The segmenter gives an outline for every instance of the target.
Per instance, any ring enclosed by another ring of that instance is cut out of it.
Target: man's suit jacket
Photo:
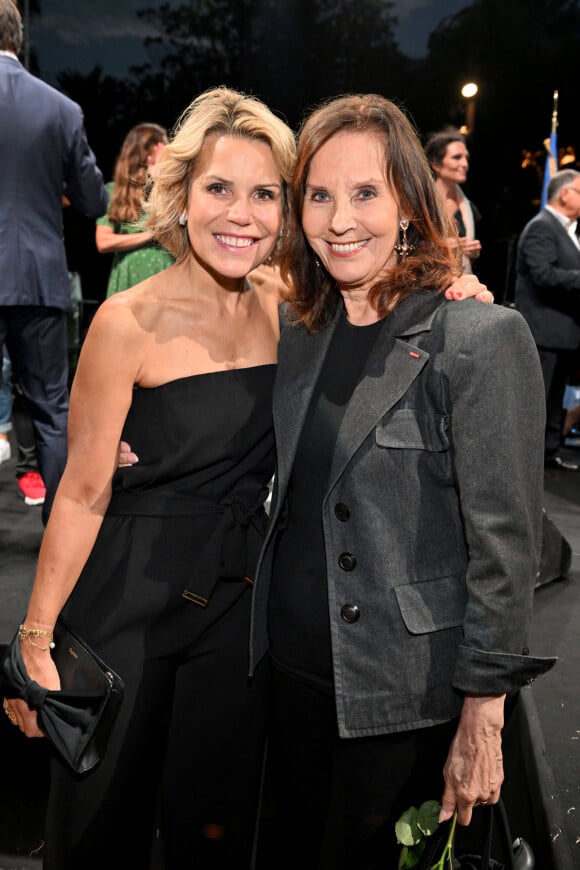
[[[82,112],[79,106],[61,93],[27,72],[17,59],[0,55],[0,275],[0,305],[52,306],[62,310],[70,309],[70,289],[62,226],[62,195],[66,194],[73,206],[83,215],[96,218],[107,210],[108,198],[102,176],[86,138]]]
[[[580,341],[580,251],[563,226],[554,215],[544,209],[525,226],[518,241],[516,263],[515,306],[527,320],[538,347],[575,350]]]
[[[450,303],[432,293],[417,293],[405,300],[385,322],[346,411],[338,436],[323,511],[323,520],[337,711],[340,735],[354,737],[418,728],[450,719],[461,711],[462,692],[501,694],[530,681],[553,662],[528,657],[527,640],[540,547],[542,508],[544,405],[542,378],[536,348],[524,319],[514,310],[472,302]],[[338,318],[323,332],[311,335],[302,327],[283,328],[274,401],[274,417],[278,457],[270,526],[257,571],[251,641],[253,667],[267,649],[267,603],[277,526],[283,514],[290,474],[306,413]],[[359,607],[359,618],[354,622],[346,604]]]

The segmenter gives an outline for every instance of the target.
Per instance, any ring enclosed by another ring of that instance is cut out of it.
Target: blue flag
[[[558,170],[557,123],[558,125],[558,91],[556,90],[553,95],[553,107],[551,133],[549,138],[544,140],[544,146],[547,152],[546,157],[544,174],[540,206],[540,209],[544,208],[547,202],[547,191],[549,182]]]
[[[558,169],[557,133],[554,130],[551,134],[549,139],[544,140],[544,144],[547,152],[544,173],[540,208],[544,208],[547,202],[547,190],[549,182]]]

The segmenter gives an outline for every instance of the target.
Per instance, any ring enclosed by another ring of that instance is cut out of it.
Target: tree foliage
[[[391,0],[298,0],[281,4],[278,0],[187,0],[176,6],[168,3],[143,9],[137,14],[158,30],[159,35],[146,41],[152,63],[133,70],[136,81],[149,90],[153,84],[164,93],[165,99],[184,108],[196,93],[218,84],[226,84],[258,94],[274,107],[278,107],[292,124],[296,123],[306,106],[326,96],[350,90],[382,90],[386,79],[403,70],[404,60],[397,47],[394,35],[396,21]]]
[[[69,71],[60,77],[60,86],[84,107],[91,139],[101,163],[109,169],[126,129],[144,119],[156,120],[170,129],[194,96],[209,87],[224,84],[259,95],[296,129],[305,112],[320,100],[344,92],[378,92],[403,104],[423,136],[447,124],[461,125],[465,119],[465,103],[460,96],[460,85],[473,78],[479,84],[474,129],[468,143],[472,159],[466,190],[485,217],[482,240],[513,237],[537,209],[543,163],[543,142],[550,130],[553,90],[559,89],[560,103],[558,136],[560,144],[573,147],[580,158],[580,118],[576,105],[577,59],[580,55],[580,0],[476,0],[456,14],[443,20],[430,37],[427,56],[419,61],[405,57],[397,46],[395,4],[389,0],[167,0],[144,8],[138,14],[157,34],[146,40],[148,63],[132,68],[127,79],[112,79],[97,68],[85,77]],[[483,266],[490,247],[484,243]]]

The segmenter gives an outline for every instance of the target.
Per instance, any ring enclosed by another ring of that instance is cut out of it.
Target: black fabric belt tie
[[[268,487],[263,487],[253,505],[248,505],[233,496],[220,503],[176,493],[134,492],[117,491],[113,494],[107,513],[113,515],[176,517],[206,517],[214,515],[219,518],[193,567],[192,580],[182,594],[184,598],[200,606],[206,607],[218,579],[243,579],[252,584],[254,579],[248,573],[253,574],[264,537],[267,523],[267,514],[263,506],[268,494]]]

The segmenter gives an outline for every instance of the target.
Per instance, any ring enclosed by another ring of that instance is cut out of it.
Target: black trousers
[[[572,372],[576,355],[574,351],[538,347],[545,389],[546,409],[545,458],[552,458],[558,454],[562,443],[562,432],[565,413],[563,406],[564,394]]]
[[[39,469],[46,487],[46,497],[42,512],[43,522],[47,521],[58,484],[66,463],[67,451],[67,428],[69,403],[67,333],[66,313],[58,309],[39,306],[0,306],[0,346],[5,344],[11,360],[13,382],[17,384],[26,401],[34,431]]]
[[[16,460],[16,478],[20,477],[29,471],[39,471],[34,430],[27,403],[18,385],[14,383],[13,391],[12,422],[17,451]]]
[[[270,852],[276,851],[275,859],[262,851],[258,870],[296,870],[383,870],[396,867],[401,846],[396,843],[395,823],[405,810],[429,800],[441,800],[443,789],[442,769],[457,725],[456,721],[420,730],[367,738],[343,739],[338,736],[334,698],[274,669],[273,678],[274,718],[269,742],[267,782],[272,791],[276,817],[276,832],[271,834]]]
[[[142,604],[135,599],[135,616],[108,651],[102,651],[103,658],[114,666],[126,683],[120,714],[102,762],[87,774],[76,776],[59,760],[52,761],[43,870],[149,870],[155,829],[160,819],[165,870],[249,870],[253,851],[264,754],[269,663],[263,662],[252,680],[248,679],[248,643],[251,588],[244,582],[219,582],[206,609],[182,601],[183,615],[166,623],[166,653],[161,655],[157,628],[154,654],[148,650],[151,628],[137,615]]]

